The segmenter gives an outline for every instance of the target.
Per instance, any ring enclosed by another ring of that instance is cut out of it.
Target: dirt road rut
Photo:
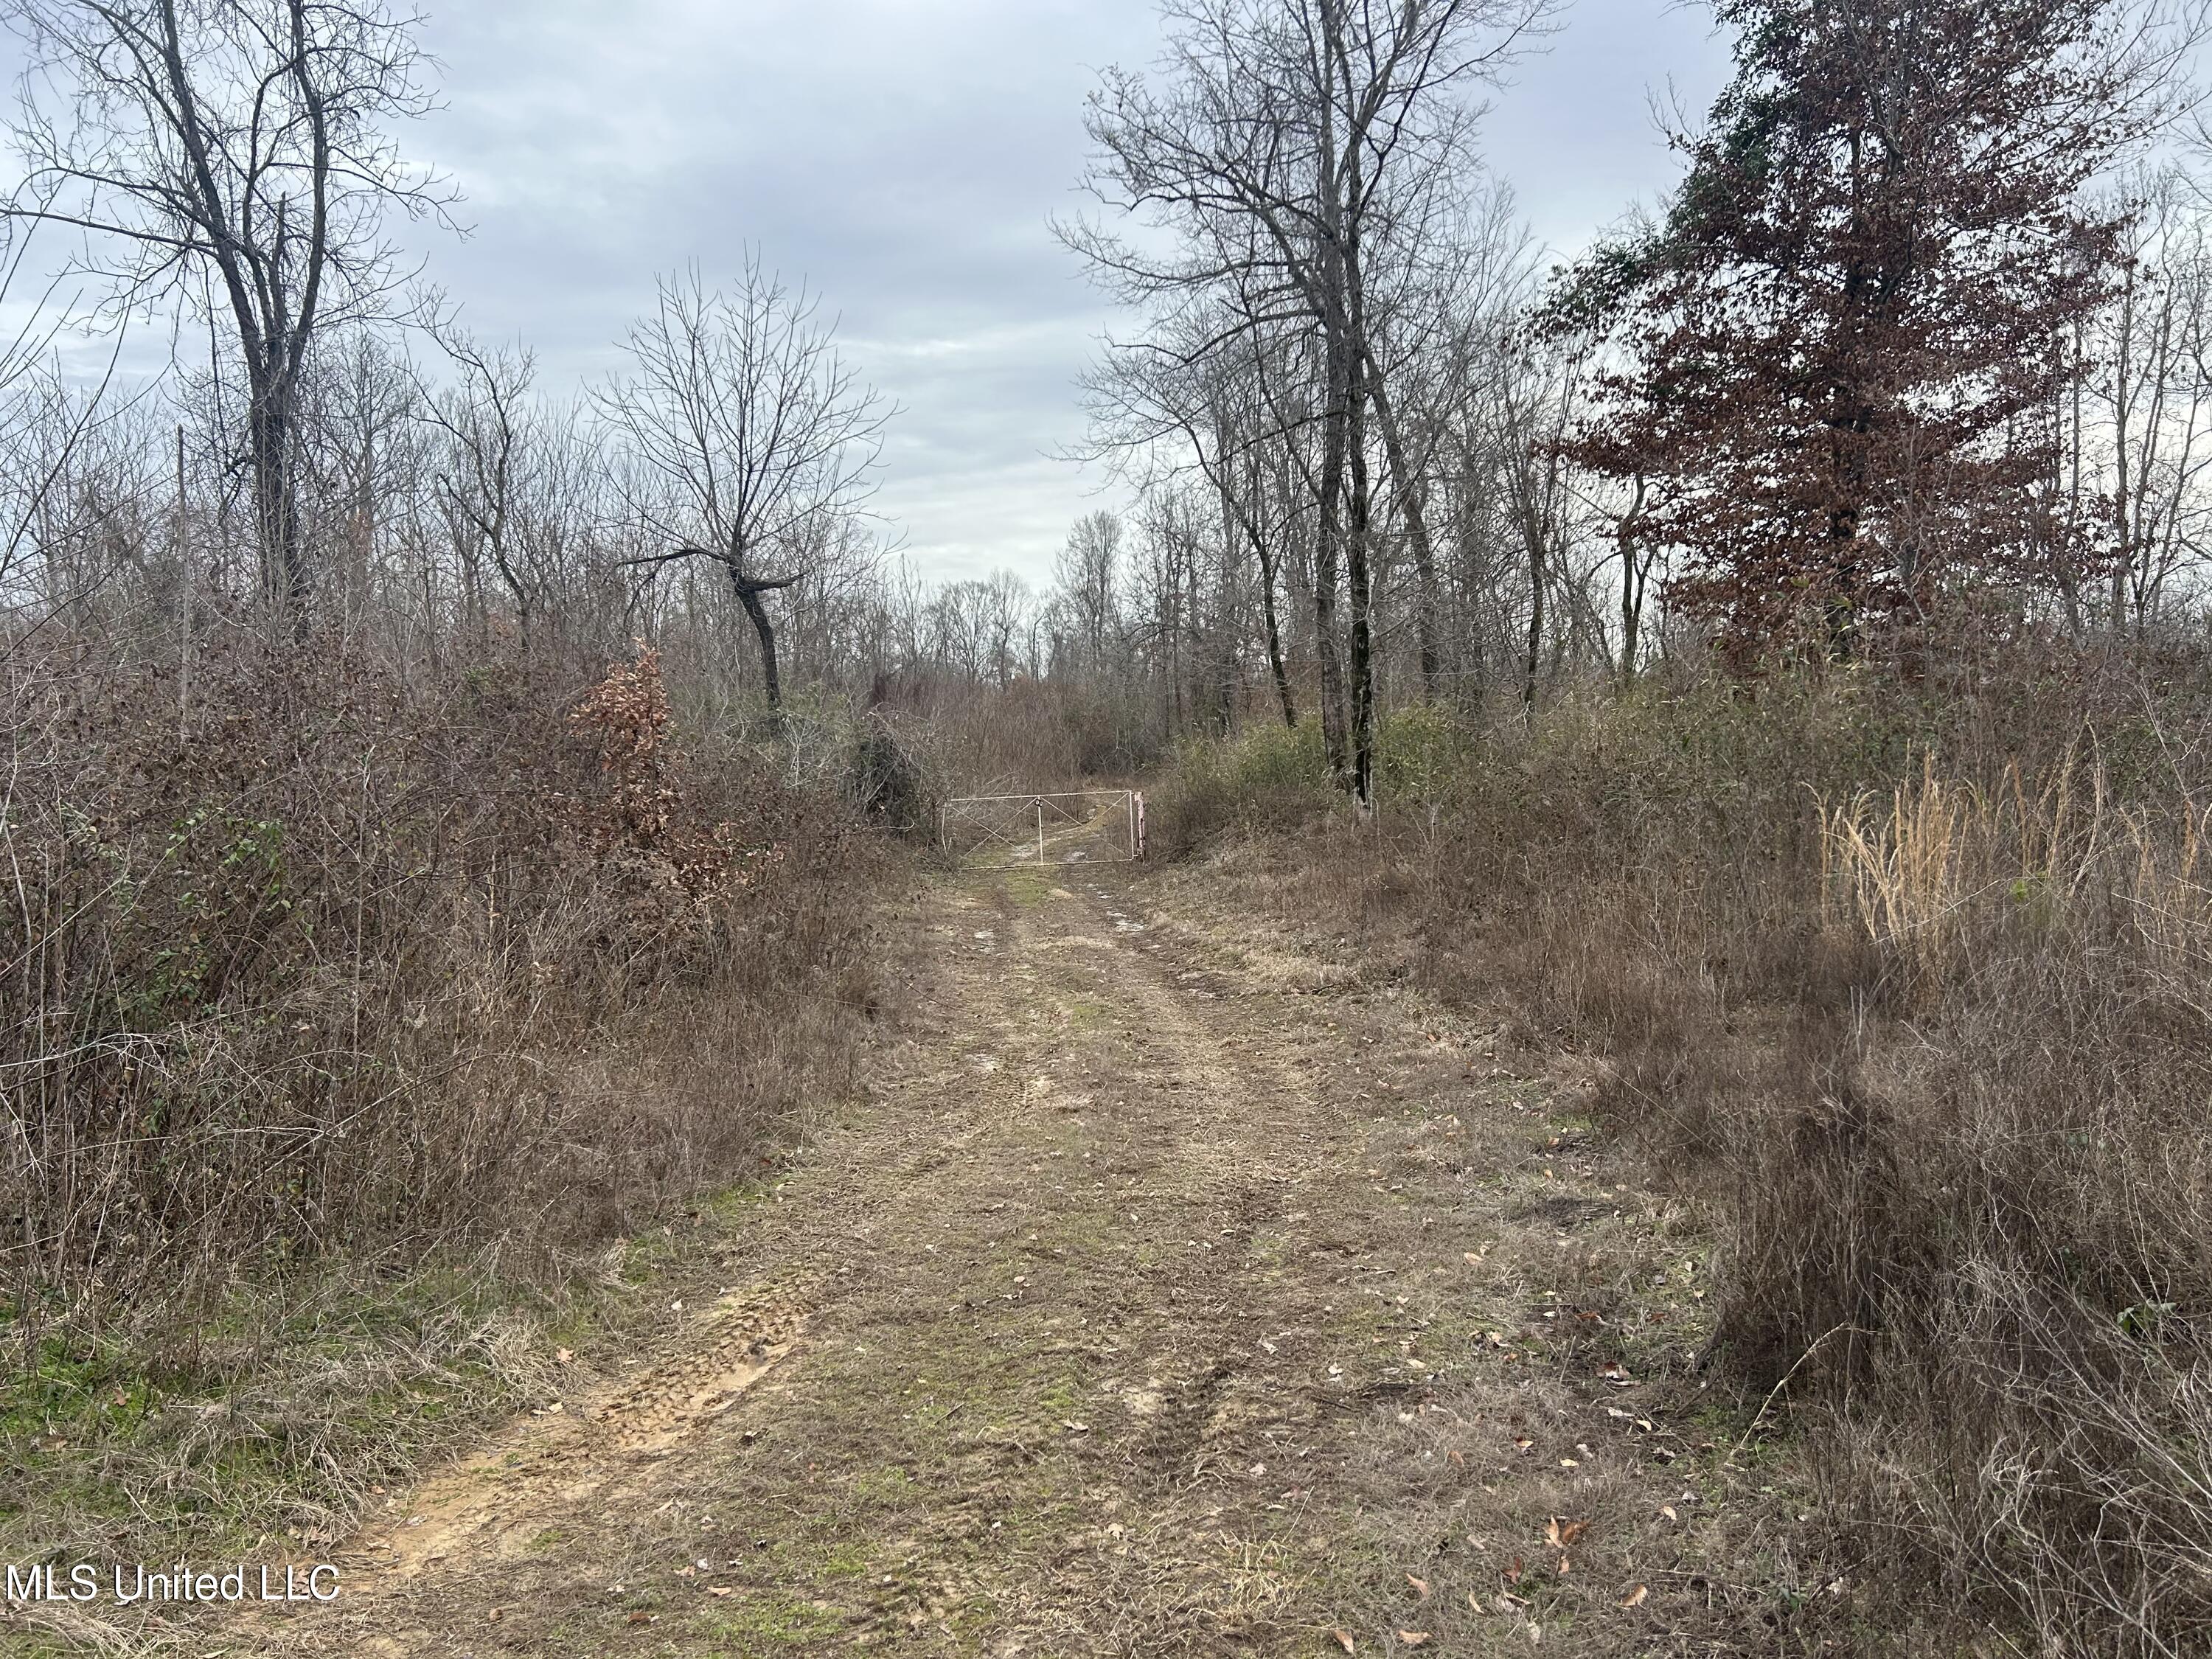
[[[1488,1031],[1255,933],[1127,875],[1076,866],[932,886],[918,1024],[860,1108],[820,1138],[738,1231],[722,1295],[670,1314],[670,1332],[617,1374],[543,1406],[465,1462],[391,1503],[345,1550],[340,1602],[246,1630],[229,1650],[320,1654],[771,1655],[882,1647],[920,1654],[1031,1655],[1527,1651],[1711,1651],[1714,1584],[1697,1574],[1696,1429],[1676,1430],[1642,1376],[1687,1337],[1644,1284],[1630,1318],[1619,1287],[1666,1253],[1667,1214],[1580,1150],[1571,1087],[1514,1076]]]

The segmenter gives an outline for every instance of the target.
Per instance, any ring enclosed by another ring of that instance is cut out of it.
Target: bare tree
[[[27,171],[3,210],[12,219],[72,227],[87,233],[79,267],[106,278],[116,308],[211,303],[228,313],[247,385],[246,443],[264,591],[275,602],[301,611],[311,585],[298,517],[295,471],[299,393],[312,346],[323,328],[385,312],[400,282],[395,252],[382,233],[387,210],[442,214],[448,199],[434,177],[401,160],[387,128],[430,106],[417,77],[416,15],[372,0],[3,0],[0,12],[28,54],[14,133]],[[192,278],[210,273],[219,300]]]
[[[318,555],[317,609],[349,633],[379,614],[393,622],[398,613],[374,603],[387,556],[398,552],[407,568],[402,588],[422,595],[417,626],[434,632],[437,599],[427,591],[447,568],[423,516],[414,510],[428,480],[428,443],[420,419],[421,390],[410,367],[386,331],[356,326],[330,331],[310,360],[295,397],[298,457],[294,465],[299,533]],[[482,616],[480,597],[464,570],[463,614],[472,619]]]
[[[1068,228],[1066,239],[1126,296],[1187,315],[1226,294],[1237,317],[1230,331],[1293,325],[1313,334],[1321,374],[1314,604],[1324,746],[1338,777],[1362,805],[1371,800],[1375,696],[1373,491],[1368,434],[1379,368],[1376,335],[1392,273],[1410,270],[1468,156],[1474,113],[1468,89],[1495,75],[1550,14],[1549,0],[1408,0],[1387,7],[1349,0],[1291,0],[1262,8],[1243,0],[1170,0],[1168,72],[1162,87],[1117,73],[1092,100],[1089,128],[1098,154],[1086,182],[1103,204],[1176,234],[1170,252],[1088,223]],[[1346,651],[1340,660],[1336,641],[1340,574],[1348,608]],[[1401,487],[1425,549],[1419,489]]]
[[[1219,531],[1218,598],[1235,599],[1244,551],[1257,567],[1256,589],[1265,654],[1285,724],[1297,725],[1296,703],[1285,659],[1278,605],[1281,514],[1268,495],[1262,451],[1289,438],[1279,427],[1267,384],[1269,335],[1238,328],[1219,310],[1171,321],[1157,333],[1154,349],[1110,354],[1085,376],[1092,439],[1083,457],[1106,459],[1143,491],[1173,484],[1194,464],[1217,508]],[[1238,641],[1218,629],[1218,667],[1227,672]]]
[[[751,255],[730,293],[705,288],[696,268],[660,282],[656,311],[632,328],[625,343],[634,368],[600,390],[596,403],[619,441],[633,452],[653,488],[632,504],[666,549],[628,562],[653,571],[694,558],[720,564],[759,641],[766,697],[772,713],[782,699],[775,630],[763,596],[797,583],[802,571],[780,565],[819,543],[826,522],[863,515],[874,490],[883,432],[892,410],[836,351],[834,324],[820,319],[817,299],[788,286]]]
[[[1119,516],[1103,508],[1081,516],[1072,528],[1057,565],[1058,585],[1073,614],[1071,620],[1086,657],[1086,668],[1103,657],[1117,624],[1117,586],[1122,528]]]
[[[2201,560],[2212,515],[2206,484],[2212,477],[2212,436],[2204,393],[2212,385],[2212,254],[2201,213],[2184,204],[2177,180],[2163,177],[2148,182],[2117,295],[2097,321],[2092,360],[2100,370],[2087,388],[2091,417],[2102,429],[2087,434],[2094,480],[2110,516],[2113,552],[2110,574],[2109,625],[2117,635],[2143,630],[2186,568]]]
[[[1450,430],[1478,418],[1477,405],[1505,397],[1496,343],[1518,325],[1536,252],[1510,186],[1478,175],[1456,179],[1440,173],[1425,179],[1418,235],[1394,234],[1390,252],[1396,263],[1385,281],[1373,284],[1364,347],[1376,433],[1393,489],[1391,504],[1415,573],[1414,617],[1422,695],[1433,702],[1442,694],[1451,646],[1443,636],[1443,583],[1431,520],[1436,469]]]
[[[118,333],[99,386],[84,392],[71,390],[64,379],[58,360],[47,355],[62,322],[34,306],[11,338],[0,342],[0,610],[16,599],[19,566],[40,548],[40,529],[48,523],[49,499],[88,441],[97,436],[107,391],[125,342]],[[0,301],[5,301],[26,249],[20,240],[0,273]]]
[[[440,331],[438,341],[459,373],[459,384],[422,399],[423,416],[448,441],[436,479],[439,498],[451,523],[456,544],[474,558],[487,559],[514,605],[518,629],[526,649],[531,640],[538,585],[525,570],[514,532],[522,483],[534,361],[527,349],[487,350],[458,331]]]

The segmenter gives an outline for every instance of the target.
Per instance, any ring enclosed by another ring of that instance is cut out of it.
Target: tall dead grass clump
[[[2010,1601],[2051,1650],[2179,1654],[2212,1638],[2212,1446],[2203,1401],[2212,1364],[2212,1263],[2201,1246],[2212,1221],[2212,1033],[2203,988],[2212,961],[2212,903],[2199,866],[2204,816],[2181,789],[2121,800],[2098,765],[2069,759],[2039,777],[2010,765],[1988,790],[1959,789],[1929,771],[1877,805],[1861,799],[1827,815],[1829,925],[1856,929],[1909,994],[1892,1019],[1863,1027],[1834,1090],[1801,1109],[1794,1158],[1769,1146],[1766,1199],[1743,1216],[1736,1323],[1849,1320],[1855,1334],[1830,1381],[1839,1479],[1863,1508],[1926,1542],[1954,1586]],[[1819,1310],[1793,1305],[1810,1259],[1846,1294]]]

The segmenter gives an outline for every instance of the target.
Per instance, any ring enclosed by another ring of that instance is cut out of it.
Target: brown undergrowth
[[[1852,684],[1765,686],[1755,696],[1683,688],[1572,704],[1493,730],[1410,710],[1383,732],[1383,775],[1399,787],[1372,822],[1339,813],[1282,733],[1188,757],[1154,809],[1164,840],[1193,849],[1237,825],[1285,866],[1254,896],[1346,939],[1346,952],[1460,1002],[1507,1001],[1524,1042],[1578,1051],[1595,1066],[1594,1115],[1710,1215],[1720,1247],[1703,1370],[1765,1404],[1756,1435],[1785,1424],[1870,1574],[1899,1585],[1899,1628],[1934,1608],[1941,1651],[2196,1652],[2212,1634],[2212,1273],[2200,1243],[2212,1221],[2212,1037],[2203,988],[2212,957],[2202,687],[2112,676],[1936,701]]]
[[[830,794],[780,783],[774,761],[673,729],[655,655],[612,667],[508,653],[412,684],[339,647],[271,654],[249,644],[206,653],[186,685],[64,641],[9,685],[13,743],[0,789],[0,1089],[7,1135],[0,1321],[8,1363],[0,1529],[18,1553],[106,1557],[283,1526],[312,1539],[423,1446],[543,1372],[549,1327],[581,1345],[592,1318],[615,1316],[645,1256],[631,1243],[765,1167],[805,1116],[848,1091],[884,995],[873,899],[901,866]]]

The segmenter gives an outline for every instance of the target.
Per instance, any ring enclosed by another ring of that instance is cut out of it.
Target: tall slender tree
[[[1378,367],[1376,334],[1391,274],[1413,268],[1407,252],[1432,234],[1452,179],[1467,167],[1476,110],[1471,90],[1497,74],[1551,14],[1550,0],[1170,0],[1167,71],[1155,82],[1117,72],[1093,99],[1088,125],[1097,153],[1087,182],[1107,206],[1175,233],[1169,252],[1092,222],[1070,227],[1066,237],[1112,287],[1182,323],[1227,299],[1230,320],[1198,349],[1255,331],[1292,326],[1310,334],[1318,385],[1313,605],[1324,748],[1337,779],[1363,805],[1371,800],[1375,710],[1376,492],[1369,449]],[[1418,513],[1419,490],[1401,489]]]

